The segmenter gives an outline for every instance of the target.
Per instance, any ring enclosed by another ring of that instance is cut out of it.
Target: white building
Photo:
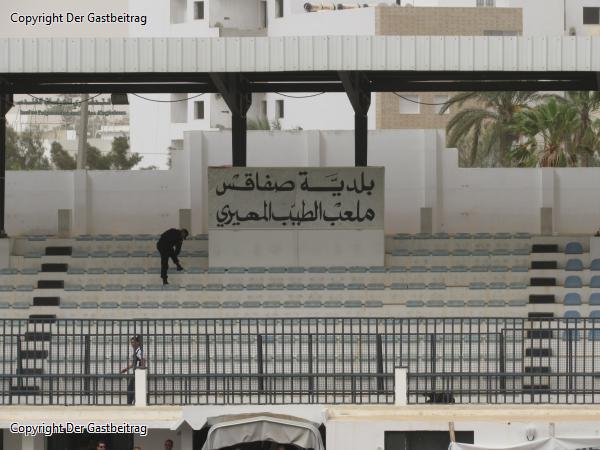
[[[305,12],[303,0],[226,0],[214,1],[174,0],[149,4],[140,0],[130,0],[130,10],[133,14],[142,10],[149,18],[147,27],[131,27],[131,36],[193,36],[197,37],[234,36],[376,35],[376,5],[395,5],[397,1],[368,2],[370,7],[335,11]],[[220,95],[208,94],[197,97],[191,94],[149,95],[145,97],[174,103],[148,102],[130,95],[132,149],[139,152],[162,153],[170,149],[182,149],[184,131],[230,128],[231,123],[229,110]],[[600,0],[470,0],[402,0],[402,7],[409,5],[416,7],[505,7],[522,9],[522,34],[534,36],[574,34],[581,36],[600,34],[598,19]],[[270,123],[277,122],[283,129],[354,129],[354,113],[345,94],[296,93],[285,96],[277,94],[254,94],[252,106],[248,113],[248,119],[267,118]],[[376,129],[377,96],[373,95],[369,115],[369,129]],[[166,156],[158,156],[148,162],[164,167]]]

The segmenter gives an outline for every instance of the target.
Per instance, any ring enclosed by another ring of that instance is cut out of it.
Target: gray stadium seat
[[[465,302],[462,300],[450,300],[446,301],[446,306],[451,307],[463,307],[465,306]],[[485,302],[481,302],[484,304],[480,305],[481,306],[485,306]]]
[[[144,290],[144,286],[140,284],[128,284],[124,286],[124,290],[127,291],[140,291]]]
[[[469,283],[469,289],[477,290],[482,289],[487,289],[487,284],[483,282],[473,282]]]
[[[526,266],[512,266],[511,268],[511,272],[516,272],[521,273],[530,271],[528,270],[530,269]]]
[[[529,248],[520,248],[518,249],[513,249],[512,251],[512,255],[519,256],[526,256],[530,254],[531,253]]]
[[[126,273],[129,274],[144,274],[145,272],[144,268],[138,267],[133,267],[126,269]]]
[[[368,283],[366,286],[367,290],[385,290],[385,285],[382,283]]]
[[[98,307],[102,309],[115,309],[119,307],[119,303],[114,301],[103,301],[98,304]]]
[[[408,289],[408,287],[406,283],[401,283],[395,282],[390,284],[390,289],[395,290],[404,290]]]
[[[434,273],[444,273],[448,271],[448,267],[444,266],[431,266],[430,271]]]
[[[260,308],[261,304],[259,301],[246,301],[241,304],[241,306],[244,308]]]
[[[120,307],[123,309],[137,309],[139,306],[138,302],[132,301],[124,301],[120,303]]]
[[[104,291],[121,291],[123,290],[123,286],[119,284],[107,284],[104,289],[106,290]]]
[[[591,263],[591,267],[589,268],[593,271],[600,271],[600,259],[594,259]]]
[[[286,285],[286,290],[291,290],[295,291],[304,290],[305,288],[304,284],[298,283],[290,283]]]
[[[424,302],[421,300],[408,300],[406,303],[406,307],[422,307],[424,306]]]
[[[392,266],[388,268],[388,272],[391,273],[400,273],[407,272],[408,270],[408,268],[403,266]]]
[[[345,285],[342,283],[329,283],[326,285],[326,289],[329,290],[345,290]]]
[[[486,305],[486,301],[481,299],[473,299],[467,301],[467,305],[470,307],[485,307]]]
[[[264,309],[265,308],[280,308],[281,306],[281,302],[279,301],[264,301],[262,305]]]
[[[507,304],[511,307],[523,307],[528,305],[529,303],[530,302],[526,299],[510,299],[512,300],[508,300]]]
[[[470,272],[480,273],[483,272],[488,272],[489,270],[488,266],[473,266],[470,268]]]
[[[282,308],[301,308],[302,306],[302,302],[293,300],[289,301],[284,301],[282,306],[284,307]]]
[[[504,282],[490,282],[488,286],[489,289],[507,289],[508,285]]]
[[[250,283],[246,285],[246,289],[249,290],[257,291],[258,290],[264,290],[264,284]]]
[[[528,284],[524,282],[511,282],[508,287],[511,289],[526,289],[528,288]]]
[[[426,287],[428,286],[424,283],[408,283],[407,285],[407,289],[412,290],[420,290],[428,288]]]
[[[162,308],[179,308],[180,304],[178,301],[171,300],[161,301],[160,306]]]
[[[144,301],[139,304],[139,306],[140,308],[145,309],[156,309],[160,307],[160,303],[155,301]]]
[[[435,290],[442,289],[446,289],[447,287],[445,283],[441,282],[436,282],[432,283],[427,284],[427,288],[431,290],[431,289]]]
[[[358,300],[347,300],[349,301],[345,301],[343,305],[344,305],[345,308],[358,308],[362,307],[362,302]]]
[[[222,303],[222,307],[228,309],[235,309],[240,308],[240,302],[236,301],[225,301]]]
[[[426,306],[429,307],[435,307],[440,308],[444,307],[444,301],[442,300],[437,299],[433,299],[431,300],[427,300],[426,302]]]
[[[379,308],[383,307],[383,302],[376,300],[367,300],[369,301],[365,301],[364,306],[366,308]]]
[[[589,305],[592,306],[600,306],[600,293],[596,292],[597,293],[592,293],[589,298]]]
[[[487,306],[490,307],[504,307],[506,304],[504,300],[500,299],[492,299],[487,302]]]
[[[469,256],[471,255],[471,251],[466,249],[456,249],[452,251],[452,255],[455,256]]]

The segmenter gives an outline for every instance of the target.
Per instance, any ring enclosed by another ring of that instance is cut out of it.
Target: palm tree
[[[456,94],[445,103],[440,112],[442,115],[452,106],[463,108],[452,117],[447,126],[448,145],[457,148],[469,165],[473,166],[478,162],[493,166],[511,166],[510,152],[513,145],[519,137],[514,128],[516,114],[541,97],[538,93],[529,91],[517,91],[515,92],[468,92]]]
[[[512,153],[519,152],[523,155],[529,154],[529,166],[533,161],[543,167],[554,167],[577,166],[578,148],[575,144],[576,133],[580,123],[577,110],[567,103],[551,97],[547,101],[532,108],[525,109],[515,115],[515,124],[512,129],[517,133],[526,137],[526,141],[516,146]]]
[[[592,118],[594,113],[600,110],[600,92],[596,91],[574,91],[566,93],[565,97],[556,97],[558,101],[564,102],[571,108],[575,110],[578,118],[578,124],[574,133],[572,143],[574,149],[578,154],[580,158],[580,165],[585,166],[591,166],[595,152],[600,150],[599,143],[599,138],[597,130],[597,123]]]

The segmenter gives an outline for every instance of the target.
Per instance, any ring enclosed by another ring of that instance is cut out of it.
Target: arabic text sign
[[[384,187],[384,168],[378,167],[346,168],[208,168],[209,228],[218,229],[376,229],[383,229]]]

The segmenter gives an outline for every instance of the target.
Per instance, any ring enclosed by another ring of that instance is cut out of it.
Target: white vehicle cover
[[[293,444],[305,449],[324,450],[324,446],[318,428],[318,424],[296,417],[276,414],[262,413],[231,415],[208,418],[207,423],[210,428],[207,439],[201,450],[216,450],[238,444],[261,441],[269,441],[284,444]]]

